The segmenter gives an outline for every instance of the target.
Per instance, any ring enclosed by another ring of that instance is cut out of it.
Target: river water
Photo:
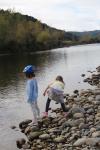
[[[16,55],[5,55],[0,56],[0,149],[3,150],[17,150],[16,145],[16,140],[20,137],[24,137],[24,135],[19,131],[18,126],[19,122],[24,120],[25,119],[32,119],[32,113],[30,107],[25,98],[25,85],[26,79],[22,73],[23,68],[27,65],[29,64],[33,64],[38,67],[38,71],[36,73],[37,78],[39,87],[39,96],[38,103],[42,113],[45,109],[46,97],[41,96],[44,90],[48,84],[49,83],[53,81],[57,75],[62,75],[66,84],[65,93],[71,93],[76,89],[87,89],[92,87],[82,81],[85,79],[81,77],[82,72],[86,74],[86,76],[90,75],[89,70],[94,71],[96,67],[100,65],[100,44],[92,44],[90,45],[86,45],[76,46],[65,48],[55,49],[50,51],[42,52],[34,53],[36,54],[27,55],[21,56],[23,55],[14,56]],[[52,108],[59,107],[59,105],[56,105],[53,101],[51,104]],[[18,127],[17,128],[13,130],[10,128],[14,125]]]

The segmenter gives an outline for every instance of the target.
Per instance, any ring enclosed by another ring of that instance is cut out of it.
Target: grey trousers
[[[34,120],[32,121],[37,122],[37,119],[40,115],[40,110],[38,106],[37,101],[33,101],[35,102],[30,103],[33,114]]]

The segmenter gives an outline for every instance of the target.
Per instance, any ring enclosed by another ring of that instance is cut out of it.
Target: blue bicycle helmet
[[[35,66],[31,65],[29,65],[25,67],[23,71],[25,73],[33,73],[35,70],[36,72],[36,70]]]

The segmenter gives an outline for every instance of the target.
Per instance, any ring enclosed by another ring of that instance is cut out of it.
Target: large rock
[[[84,108],[80,107],[76,105],[73,105],[73,106],[68,113],[74,115],[72,114],[79,113],[83,113],[84,114],[85,112]]]
[[[100,95],[96,95],[95,99],[96,101],[100,101]]]
[[[30,122],[31,124],[32,120],[28,119],[19,123],[19,128],[22,129],[27,127]]]
[[[92,102],[96,105],[100,105],[100,101],[94,101]]]
[[[60,136],[56,138],[55,137],[54,142],[61,143],[65,141],[65,138],[62,136]]]
[[[81,113],[76,113],[73,115],[74,119],[84,118],[83,117],[85,116]]]
[[[39,136],[39,138],[45,140],[50,138],[50,135],[48,134],[43,134]]]
[[[92,133],[96,131],[96,128],[91,128],[90,131],[90,133]]]
[[[16,143],[17,146],[20,150],[25,143],[27,141],[23,138],[21,138],[17,140]]]
[[[100,131],[95,131],[97,132],[92,133],[92,137],[96,138],[94,137],[100,137]]]
[[[26,128],[24,132],[26,135],[31,132],[38,131],[39,131],[39,127],[37,126],[30,126],[26,127]]]
[[[91,108],[87,110],[87,113],[90,114],[94,113],[94,109],[92,108]]]
[[[100,138],[87,138],[86,143],[86,145],[95,146],[99,144],[100,142]]]
[[[69,127],[75,127],[80,125],[80,123],[84,123],[84,119],[82,118],[80,118],[76,120],[69,120],[62,124],[61,128],[63,129]]]
[[[96,89],[93,91],[94,95],[100,95],[100,89]]]
[[[75,146],[80,146],[86,143],[87,138],[85,137],[79,139],[72,145]]]
[[[29,141],[31,141],[39,137],[42,133],[43,132],[37,131],[35,132],[31,132],[28,136]]]
[[[56,134],[54,133],[58,134],[61,134],[62,130],[60,128],[56,127],[54,128],[52,128],[47,131],[50,133]]]
[[[100,113],[98,113],[94,116],[96,117],[100,117]]]

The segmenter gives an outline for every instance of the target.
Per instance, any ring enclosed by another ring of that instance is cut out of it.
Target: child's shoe
[[[48,112],[43,112],[43,117],[48,117]]]
[[[35,126],[39,124],[38,123],[36,119],[35,121],[34,118],[31,123],[27,124],[30,126],[34,126],[35,124]]]

